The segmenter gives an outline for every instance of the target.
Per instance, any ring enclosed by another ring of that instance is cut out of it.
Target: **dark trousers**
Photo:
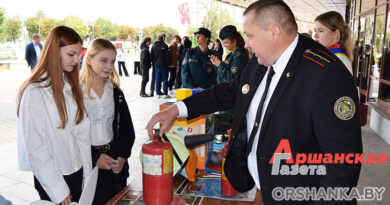
[[[150,94],[153,95],[155,90],[156,83],[155,78],[155,66],[152,66],[152,74],[150,88]]]
[[[170,68],[164,67],[160,67],[156,66],[155,68],[156,76],[156,91],[157,95],[162,95],[161,90],[161,80],[163,84],[163,87],[164,95],[168,95],[167,78],[168,80],[168,69]]]
[[[124,74],[127,76],[129,76],[128,72],[127,71],[125,64],[126,63],[122,61],[118,61],[118,66],[119,76],[122,76],[122,72],[121,67],[123,67]]]
[[[127,186],[127,181],[129,166],[127,160],[126,161],[121,172],[118,174],[113,173],[112,170],[107,170],[99,168],[98,177],[96,188],[94,199],[92,205],[103,205],[107,202],[116,194],[120,192],[123,188]],[[91,149],[92,155],[92,159],[93,167],[95,167],[97,161],[101,154],[101,152],[92,147]],[[113,156],[113,145],[114,144],[110,143],[111,149],[105,153],[115,159],[117,158]]]
[[[81,167],[81,169],[74,173],[70,175],[63,176],[70,190],[70,193],[72,197],[72,201],[74,202],[78,202],[80,198],[82,190],[83,173],[83,169]],[[38,193],[42,201],[43,200],[51,201],[51,200],[41,185],[36,177],[34,175],[34,186]]]
[[[142,75],[140,65],[140,61],[135,61],[134,64],[134,75],[138,74]]]
[[[181,72],[181,67],[180,65],[177,69],[176,75],[175,88],[177,89],[181,88],[182,81]]]
[[[142,76],[141,89],[140,94],[146,94],[145,91],[146,84],[148,83],[149,79],[149,69],[151,68],[142,68]]]
[[[175,83],[176,76],[176,72],[177,68],[169,68],[169,73],[168,88],[169,90],[173,90],[172,89]]]

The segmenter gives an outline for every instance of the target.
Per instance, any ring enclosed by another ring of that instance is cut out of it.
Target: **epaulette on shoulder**
[[[303,57],[321,66],[321,67],[325,67],[326,66],[332,62],[336,61],[336,59],[328,54],[326,52],[319,49],[306,49],[304,53],[303,52]]]

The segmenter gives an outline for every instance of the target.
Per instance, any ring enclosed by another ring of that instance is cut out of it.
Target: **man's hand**
[[[164,132],[171,124],[179,113],[179,111],[176,105],[173,105],[168,108],[160,112],[159,112],[152,116],[151,120],[148,123],[146,128],[148,132],[148,135],[151,139],[153,136],[153,127],[158,123],[160,123],[160,129],[159,134],[161,137]]]
[[[98,168],[102,169],[111,170],[114,163],[112,162],[113,158],[112,159],[109,155],[102,153],[99,158],[96,164],[98,167]]]
[[[61,203],[61,205],[69,205],[71,202],[71,195],[69,194]]]
[[[118,163],[114,163],[112,166],[112,170],[115,174],[119,174],[122,171],[123,167],[124,164],[126,159],[122,158],[123,157],[118,157],[117,160]]]

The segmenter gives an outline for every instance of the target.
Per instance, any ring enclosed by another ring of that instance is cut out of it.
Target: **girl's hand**
[[[61,203],[61,205],[69,205],[71,202],[71,195],[69,194]]]
[[[111,170],[113,165],[115,164],[111,161],[114,159],[109,156],[109,155],[102,153],[99,158],[96,164],[98,167],[98,168],[102,169]]]
[[[218,67],[221,63],[222,62],[217,56],[213,55],[211,55],[210,59],[213,64]]]
[[[123,167],[124,164],[126,159],[122,158],[123,157],[118,157],[117,159],[118,163],[114,163],[112,166],[112,170],[115,174],[119,174],[122,171]]]

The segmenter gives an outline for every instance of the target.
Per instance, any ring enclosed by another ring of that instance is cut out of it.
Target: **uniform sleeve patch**
[[[347,97],[345,96],[340,98],[335,102],[334,107],[334,112],[337,117],[342,120],[348,120],[352,119],[355,114],[356,110],[356,107],[354,101],[349,97]]]

